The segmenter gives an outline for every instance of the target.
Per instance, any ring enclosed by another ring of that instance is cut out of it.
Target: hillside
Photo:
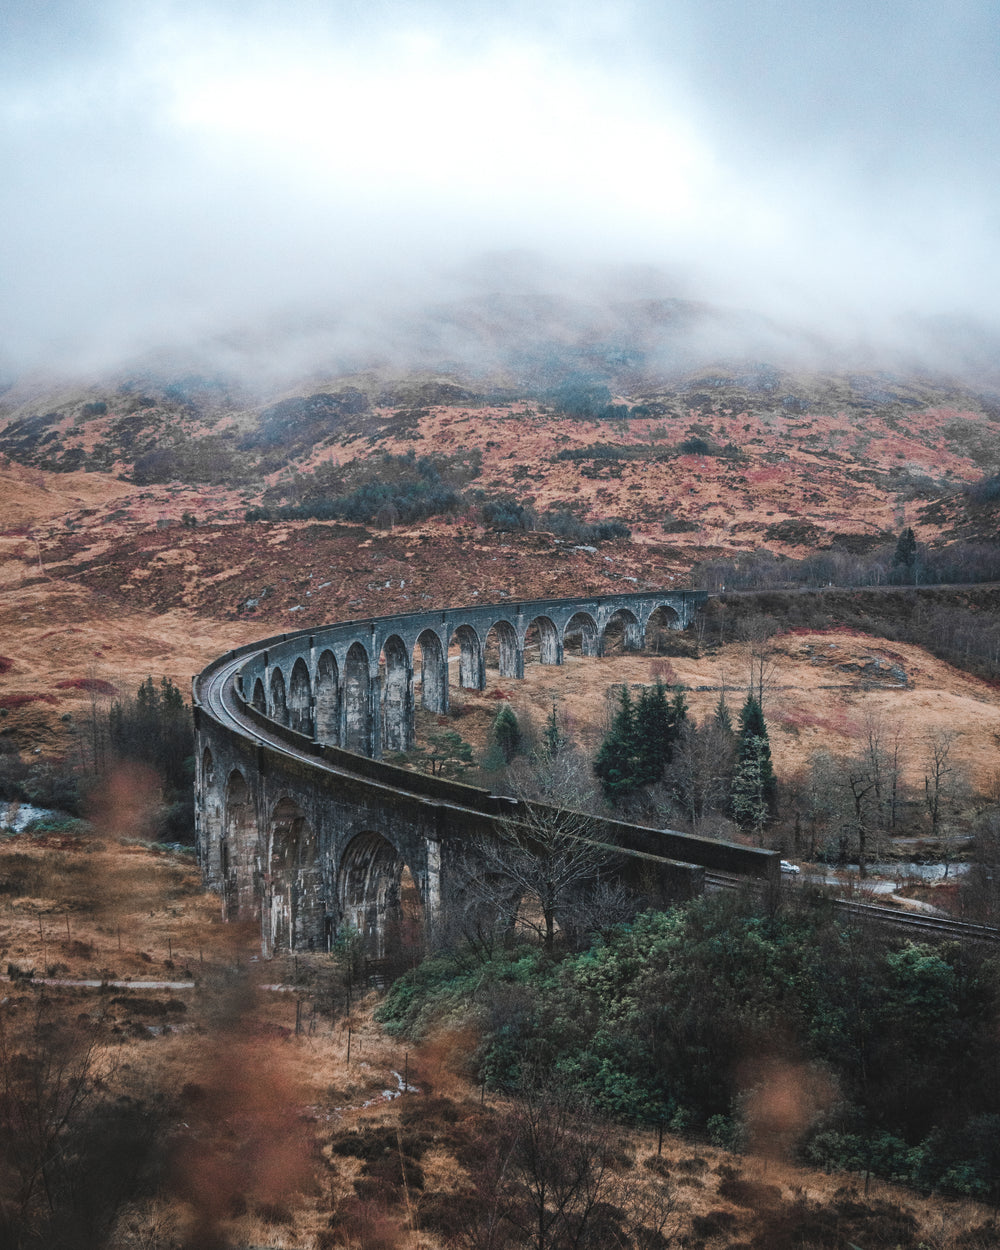
[[[924,541],[995,535],[995,510],[969,502],[962,489],[1000,470],[1000,408],[994,396],[948,381],[906,380],[884,375],[791,372],[758,364],[702,370],[664,380],[631,372],[628,389],[612,390],[601,377],[579,370],[543,386],[479,385],[461,374],[393,376],[389,371],[316,379],[295,391],[255,396],[222,381],[198,378],[168,384],[137,380],[80,389],[9,391],[0,402],[0,452],[16,464],[62,474],[78,470],[109,473],[146,489],[106,509],[107,519],[125,521],[157,509],[166,517],[188,511],[199,521],[240,519],[248,506],[315,505],[356,496],[373,481],[395,480],[421,516],[446,514],[475,523],[488,503],[507,500],[530,510],[544,530],[546,514],[569,512],[580,522],[621,521],[639,544],[664,548],[681,568],[706,555],[768,549],[788,556],[837,543],[855,552],[873,548],[913,524]],[[417,462],[430,459],[441,506],[428,513],[412,482]],[[389,524],[400,515],[398,500],[380,519]]]
[[[996,540],[997,499],[965,490],[1000,469],[1000,408],[994,395],[943,380],[782,370],[759,363],[658,375],[640,351],[613,351],[596,338],[559,363],[493,370],[488,386],[467,371],[448,374],[376,370],[344,377],[316,375],[298,389],[266,394],[210,376],[124,378],[81,386],[21,382],[0,399],[0,612],[7,637],[2,685],[4,734],[55,751],[86,708],[91,676],[128,692],[149,673],[169,675],[182,686],[214,653],[275,630],[415,606],[689,584],[696,563],[772,552],[778,560],[830,549],[890,562],[897,533],[910,523],[923,544]],[[773,625],[829,630],[840,618],[863,630],[909,606],[856,600],[830,612],[791,601],[768,609]],[[816,724],[847,724],[834,691],[816,692],[804,660],[790,685],[832,706],[810,713]],[[888,628],[888,637],[929,645],[956,629],[929,600],[927,637]],[[985,592],[961,607],[974,627],[991,617],[994,605]],[[937,697],[927,712],[934,724],[961,720],[947,697]],[[928,659],[942,693],[967,680]],[[985,784],[990,753],[979,745],[969,766]],[[731,683],[740,663],[723,650],[715,664]],[[714,684],[701,673],[683,673],[688,685]]]

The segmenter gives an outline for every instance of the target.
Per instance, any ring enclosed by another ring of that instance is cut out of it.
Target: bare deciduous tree
[[[606,879],[618,860],[613,850],[595,839],[594,818],[584,809],[595,802],[585,761],[566,747],[552,756],[544,754],[529,762],[521,761],[509,771],[507,788],[514,792],[510,815],[496,821],[494,834],[472,838],[466,860],[464,892],[467,906],[467,925],[481,941],[486,930],[498,926],[509,931],[517,921],[538,929],[548,950],[553,946],[559,914],[566,916],[572,907],[575,930],[587,926],[602,907],[614,911],[623,903]],[[524,899],[537,903],[538,920],[521,904]]]
[[[683,726],[674,753],[667,779],[674,797],[693,833],[700,835],[707,831],[714,832],[725,826],[725,813],[729,800],[735,763],[734,737],[721,726],[715,717],[711,717],[699,726],[689,719]]]
[[[952,758],[952,749],[957,736],[954,730],[938,728],[927,735],[925,746],[924,765],[924,804],[930,819],[932,837],[940,834],[944,805],[956,792],[958,779],[956,765]]]
[[[762,616],[754,616],[743,622],[740,632],[745,646],[745,659],[748,677],[748,691],[763,708],[765,691],[769,689],[777,672],[778,662],[771,644],[771,639],[777,628],[772,619]]]

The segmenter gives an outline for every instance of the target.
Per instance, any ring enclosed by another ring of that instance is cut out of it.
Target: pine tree
[[[765,739],[753,735],[742,744],[744,753],[738,763],[733,779],[731,797],[734,818],[743,829],[753,832],[758,842],[763,842],[763,831],[771,817],[771,808],[767,796],[767,776],[770,770],[770,749]]]
[[[636,714],[627,685],[622,688],[619,707],[610,730],[602,742],[594,762],[594,773],[600,780],[604,796],[614,805],[636,788],[638,767],[637,750]]]
[[[714,712],[714,717],[716,725],[725,733],[731,737],[735,736],[735,733],[730,712],[725,697],[724,689],[721,693]]]
[[[664,751],[669,730],[670,710],[665,688],[659,679],[653,688],[645,687],[635,709],[636,781],[638,785],[651,784],[661,779],[664,771]]]
[[[644,688],[635,712],[635,732],[637,759],[637,785],[651,784],[661,780],[672,760],[675,747],[687,717],[688,710],[683,692],[676,688],[672,699],[668,699],[669,688],[658,679],[652,689]]]
[[[914,565],[917,553],[917,540],[912,527],[908,527],[900,534],[892,562],[894,566],[899,566],[910,568]]]
[[[522,735],[516,715],[508,703],[502,703],[498,711],[491,730],[491,738],[501,753],[505,763],[509,764],[520,749]]]
[[[775,811],[777,791],[766,724],[760,703],[754,695],[749,694],[739,714],[739,730],[737,740],[737,761],[732,790],[733,814],[743,828],[752,828],[759,836]]]
[[[542,735],[542,754],[549,760],[555,760],[566,741],[565,737],[561,731],[558,722],[555,703],[553,702],[552,708]]]

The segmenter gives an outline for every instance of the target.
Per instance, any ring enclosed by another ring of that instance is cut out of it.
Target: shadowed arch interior
[[[522,675],[519,671],[517,637],[515,630],[508,621],[501,620],[494,623],[486,635],[485,646],[485,667],[497,669],[500,678],[517,678]]]
[[[289,724],[284,675],[279,667],[275,667],[272,673],[270,683],[270,718],[283,725]]]
[[[615,612],[605,624],[600,640],[600,655],[608,656],[638,650],[642,645],[642,631],[637,616],[625,607]]]
[[[482,650],[478,634],[471,626],[462,624],[454,631],[449,648],[449,664],[457,645],[458,657],[459,684],[462,688],[482,690],[485,685]]]
[[[656,608],[651,614],[647,622],[645,634],[645,648],[655,654],[665,654],[671,649],[671,632],[681,629],[681,620],[677,610],[665,604]]]
[[[323,941],[323,910],[320,893],[320,878],[315,834],[299,806],[287,796],[277,803],[271,815],[268,840],[269,864],[262,918],[262,937],[265,956],[286,949],[317,949]]]
[[[267,715],[267,701],[263,680],[258,677],[254,683],[252,699],[252,706],[263,715]]]
[[[563,644],[564,654],[574,654],[584,656],[597,656],[598,637],[596,623],[591,615],[585,612],[578,612],[571,617],[563,630]]]
[[[421,704],[426,710],[437,713],[444,713],[447,709],[447,668],[443,649],[439,636],[435,631],[427,629],[420,633],[414,646],[420,649],[420,668]]]
[[[412,876],[407,872],[402,858],[386,838],[375,832],[364,832],[352,839],[343,855],[338,876],[338,898],[342,926],[357,933],[368,958],[384,959],[398,953],[401,947],[419,941],[421,924],[414,925],[413,906],[419,908],[420,902]]]
[[[392,635],[385,641],[381,658],[383,736],[383,750],[405,752],[413,745],[413,720],[412,673],[407,648],[398,635]]]
[[[340,716],[341,704],[339,684],[339,670],[335,656],[330,650],[326,650],[321,654],[317,668],[315,707],[316,734],[319,742],[339,746],[340,738]]]
[[[548,665],[559,664],[562,658],[558,632],[552,620],[546,616],[538,616],[531,621],[526,631],[524,649],[526,663],[531,658]]]
[[[288,707],[289,725],[292,729],[309,737],[313,736],[313,719],[311,703],[312,693],[308,668],[303,657],[298,657],[292,669],[288,695]]]
[[[347,749],[370,756],[372,749],[372,729],[370,699],[371,684],[368,653],[358,641],[350,647],[345,660],[344,671],[345,732],[343,744]]]

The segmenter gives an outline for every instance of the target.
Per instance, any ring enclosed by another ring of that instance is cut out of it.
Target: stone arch
[[[657,654],[661,654],[669,650],[669,632],[678,630],[683,627],[679,613],[668,604],[662,604],[657,606],[648,618],[645,631],[645,645],[647,649]]]
[[[482,648],[478,634],[472,626],[463,623],[454,630],[450,641],[449,652],[457,645],[459,649],[459,684],[462,688],[483,690],[485,685],[485,679]]]
[[[266,889],[261,912],[262,948],[266,957],[280,950],[311,949],[319,948],[323,939],[323,913],[320,870],[316,836],[300,807],[290,798],[284,797],[273,807],[268,830],[268,868],[265,883]]]
[[[349,750],[371,756],[372,749],[371,683],[369,657],[364,645],[356,641],[351,646],[345,659],[343,692],[344,706],[344,746]]]
[[[339,668],[332,650],[323,650],[317,668],[315,704],[315,722],[316,736],[321,743],[338,745],[340,740],[341,698],[339,679]]]
[[[526,660],[530,649],[533,654],[537,647],[538,661],[543,664],[558,664],[562,662],[562,648],[558,632],[552,620],[546,616],[538,616],[530,622],[525,632],[524,650]]]
[[[642,628],[636,615],[628,608],[621,608],[611,615],[601,631],[600,655],[611,655],[642,649]]]
[[[421,657],[420,666],[421,704],[426,710],[437,713],[447,712],[447,699],[448,679],[447,666],[440,638],[434,630],[426,629],[417,638],[414,651],[419,645]]]
[[[262,679],[259,676],[254,683],[253,692],[251,703],[255,710],[264,715],[267,715],[267,701],[264,684]]]
[[[312,691],[308,667],[303,657],[298,657],[293,666],[290,679],[288,697],[288,723],[292,729],[309,737],[313,736]]]
[[[288,725],[289,719],[284,676],[281,668],[276,666],[272,672],[270,682],[270,705],[269,712],[270,718],[283,725]]]
[[[520,653],[516,632],[510,622],[500,619],[492,625],[486,635],[484,647],[484,664],[488,667],[496,667],[500,678],[514,678],[523,677],[523,657]]]
[[[413,744],[413,707],[412,670],[407,647],[398,635],[393,635],[385,640],[380,661],[382,668],[382,744],[384,750],[402,752],[407,751]]]
[[[562,640],[564,653],[578,654],[584,656],[596,656],[598,652],[598,635],[596,622],[589,613],[580,611],[574,614],[564,627]]]
[[[233,770],[227,781],[224,805],[224,816],[220,839],[219,868],[224,917],[233,920],[252,906],[255,890],[255,883],[251,874],[251,865],[255,862],[258,832],[256,814],[253,798],[245,778],[239,770]]]
[[[411,892],[415,890],[415,884],[396,848],[383,836],[375,832],[363,832],[354,837],[345,849],[338,875],[338,900],[342,925],[358,933],[365,953],[369,958],[382,959],[395,954],[403,943],[412,944],[415,934],[401,908],[405,878]],[[419,891],[414,902],[420,908]]]

